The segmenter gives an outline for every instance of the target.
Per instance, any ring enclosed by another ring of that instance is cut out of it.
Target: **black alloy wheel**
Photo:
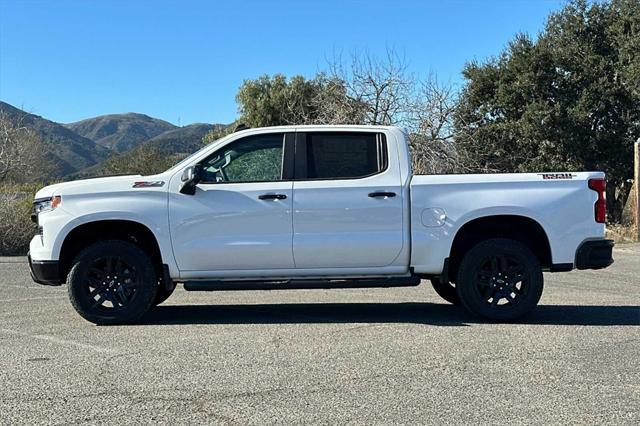
[[[489,255],[484,261],[476,273],[476,283],[484,301],[491,306],[500,306],[504,304],[513,304],[517,303],[517,298],[526,296],[529,288],[525,275],[525,265],[517,258],[507,254],[501,253]]]
[[[140,276],[137,272],[135,267],[131,265],[125,260],[118,256],[97,257],[91,264],[86,275],[86,280],[87,284],[85,287],[86,296],[93,299],[92,307],[98,307],[105,310],[118,310],[125,309],[129,304],[133,302],[137,294],[136,290],[140,287]]]
[[[487,240],[478,244],[469,251],[462,260],[458,273],[457,293],[462,303],[470,312],[488,319],[508,321],[521,317],[533,309],[540,299],[543,288],[543,276],[539,261],[529,248],[519,241],[501,238]]]
[[[95,324],[117,324],[134,322],[147,312],[154,302],[158,285],[154,267],[148,256],[138,247],[128,242],[112,240],[95,243],[82,251],[76,258],[67,279],[69,296],[73,306],[82,317]]]

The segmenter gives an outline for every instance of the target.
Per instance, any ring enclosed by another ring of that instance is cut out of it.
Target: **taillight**
[[[598,198],[594,206],[595,221],[599,223],[605,223],[606,219],[606,180],[602,178],[595,179],[589,179],[588,184],[589,188],[597,192],[598,194]]]

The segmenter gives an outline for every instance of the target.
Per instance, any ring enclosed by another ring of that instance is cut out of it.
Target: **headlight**
[[[44,198],[40,199],[36,199],[33,204],[34,204],[34,210],[33,210],[35,217],[40,213],[53,210],[61,203],[61,196],[54,196],[52,197]]]

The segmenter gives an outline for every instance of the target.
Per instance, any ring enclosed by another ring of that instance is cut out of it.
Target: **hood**
[[[35,198],[45,198],[57,195],[69,195],[83,193],[114,192],[126,190],[130,190],[133,186],[135,182],[146,181],[165,181],[159,175],[153,176],[128,175],[124,176],[115,176],[95,178],[59,183],[44,187],[36,193]]]

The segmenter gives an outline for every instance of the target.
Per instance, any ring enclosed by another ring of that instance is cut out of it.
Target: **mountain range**
[[[69,129],[78,134],[93,141],[99,145],[119,153],[129,150],[146,141],[167,131],[178,129],[178,127],[168,122],[142,114],[134,113],[125,113],[123,114],[112,114],[100,116],[64,125]]]
[[[122,154],[146,144],[152,146],[164,155],[185,155],[195,151],[202,146],[202,138],[208,131],[227,126],[220,124],[211,124],[197,123],[179,127],[166,121],[138,113],[128,113],[104,115],[66,124],[58,123],[34,114],[29,113],[0,100],[0,112],[9,119],[33,130],[44,144],[54,169],[49,174],[51,178],[59,178],[80,173],[84,170],[98,169],[101,163],[113,155]]]

